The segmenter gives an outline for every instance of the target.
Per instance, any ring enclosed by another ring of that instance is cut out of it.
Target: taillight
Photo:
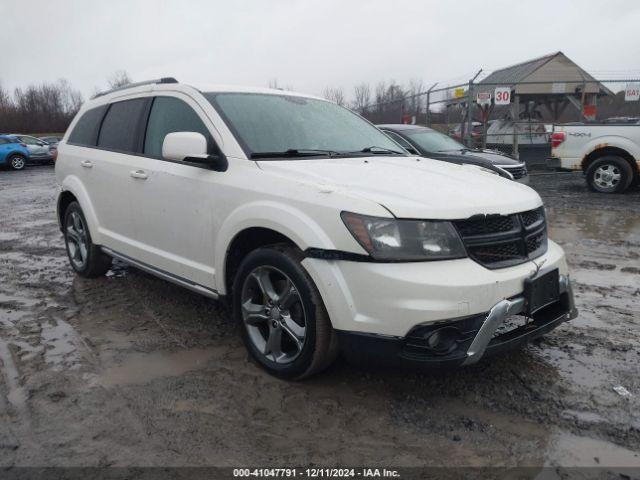
[[[555,148],[559,147],[565,140],[565,133],[563,132],[553,132],[551,136],[551,145],[552,149]]]
[[[28,146],[24,143],[20,143],[20,147],[21,146],[25,148]]]

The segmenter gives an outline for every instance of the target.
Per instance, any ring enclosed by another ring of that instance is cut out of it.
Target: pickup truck
[[[619,193],[623,192],[633,185],[638,183],[640,176],[640,125],[626,124],[568,124],[555,126],[554,131],[551,136],[551,157],[547,162],[548,167],[570,171],[580,170],[585,174],[588,187],[595,191],[605,193]]]

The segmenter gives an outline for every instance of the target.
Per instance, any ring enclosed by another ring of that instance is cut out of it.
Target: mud
[[[401,466],[448,465],[550,466],[595,465],[640,466],[640,192],[612,196],[588,193],[580,174],[552,174],[533,176],[532,183],[546,201],[553,238],[565,247],[572,270],[580,316],[523,349],[448,374],[430,375],[399,371],[366,371],[340,361],[323,375],[302,383],[287,383],[268,376],[249,361],[228,312],[217,303],[118,263],[103,279],[84,280],[72,275],[54,216],[55,185],[51,167],[39,167],[20,172],[0,172],[0,270],[0,466],[203,466],[366,465]],[[620,384],[632,394],[624,397],[613,389]]]

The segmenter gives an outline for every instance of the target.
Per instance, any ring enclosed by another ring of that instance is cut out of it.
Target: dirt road
[[[51,167],[39,167],[20,172],[0,172],[0,362],[0,466],[48,465],[52,466],[349,465],[417,466],[428,465],[515,465],[640,465],[640,191],[620,196],[589,194],[579,173],[534,176],[533,185],[546,200],[552,235],[567,250],[580,316],[524,349],[442,376],[393,371],[363,371],[341,361],[323,375],[302,383],[287,383],[268,376],[249,361],[229,314],[218,304],[119,263],[104,279],[82,280],[71,273],[54,216],[55,185]]]

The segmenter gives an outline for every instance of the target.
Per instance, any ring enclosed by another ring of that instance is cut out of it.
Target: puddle
[[[65,367],[73,367],[77,365],[80,358],[76,345],[80,341],[77,334],[71,325],[60,319],[56,319],[55,324],[51,323],[43,323],[41,333],[41,340],[44,346],[44,358],[47,363],[58,369]]]
[[[19,373],[7,343],[0,340],[0,360],[3,366],[3,371],[7,387],[9,391],[7,397],[10,403],[19,411],[24,411],[26,408],[26,393],[19,383]]]
[[[579,211],[549,207],[547,211],[549,219],[549,238],[563,242],[572,242],[587,238],[602,240],[603,239],[640,243],[640,219],[636,214],[622,215],[618,212],[603,210],[591,210]]]
[[[205,369],[210,360],[227,352],[227,348],[208,348],[204,349],[193,349],[168,352],[136,353],[127,357],[124,362],[109,368],[97,379],[96,383],[107,386],[147,383],[157,378],[178,376],[190,371]]]
[[[0,241],[8,241],[17,240],[20,238],[20,234],[14,232],[10,232],[0,231]]]
[[[632,467],[640,467],[640,453],[616,445],[612,443],[562,432],[553,434],[550,438],[545,455],[545,466],[582,467],[615,467],[619,468]]]

